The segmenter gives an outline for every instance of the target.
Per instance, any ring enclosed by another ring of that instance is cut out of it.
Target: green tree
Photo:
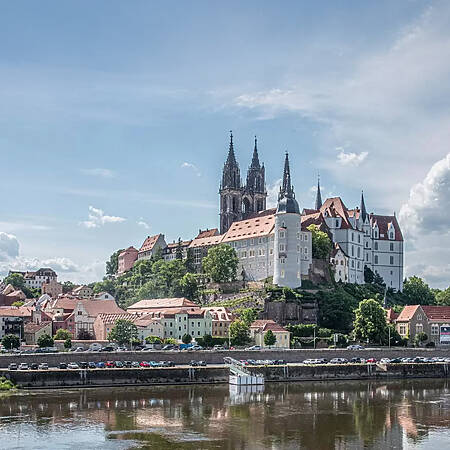
[[[423,332],[420,332],[416,334],[414,338],[414,344],[416,347],[420,347],[422,344],[428,340],[428,336],[427,334]]]
[[[197,276],[192,273],[187,273],[180,279],[180,288],[182,296],[183,296],[191,300],[195,300],[198,296],[198,283]]]
[[[351,329],[354,316],[354,310],[358,305],[357,299],[346,291],[343,287],[338,287],[332,291],[321,291],[317,294],[319,307],[319,325],[322,327],[340,331],[346,333],[350,331]]]
[[[129,344],[138,337],[138,330],[136,325],[132,321],[124,319],[118,319],[109,334],[107,338],[111,341],[117,342],[120,345]]]
[[[264,342],[265,346],[269,346],[269,347],[273,346],[276,342],[276,337],[272,331],[273,330],[268,330],[264,336]]]
[[[312,224],[306,228],[312,233],[312,257],[319,259],[328,259],[332,248],[332,243],[330,238],[327,233],[321,231],[317,225]]]
[[[385,341],[387,330],[386,313],[382,306],[375,299],[367,299],[360,302],[358,307],[355,311],[354,332],[355,339],[361,339],[361,340],[379,344]]]
[[[67,293],[71,292],[76,286],[75,284],[70,281],[65,281],[62,285],[62,289],[64,294]]]
[[[184,334],[182,337],[182,342],[185,344],[189,344],[192,340],[192,336],[189,334]]]
[[[111,276],[116,274],[118,270],[118,259],[119,255],[123,250],[124,249],[119,249],[111,255],[109,261],[106,262],[106,274]]]
[[[3,283],[6,285],[11,284],[15,289],[19,290],[23,290],[25,287],[25,283],[23,275],[18,273],[11,273],[11,274],[4,278]]]
[[[39,337],[37,341],[37,345],[41,348],[48,347],[53,347],[54,343],[54,342],[53,338],[49,335],[45,333]]]
[[[385,286],[385,283],[383,277],[377,272],[375,272],[374,275],[373,284],[375,284],[381,286]]]
[[[92,288],[93,288],[94,293],[106,292],[115,297],[115,296],[117,285],[116,280],[112,279],[105,278],[103,281],[95,283]]]
[[[176,259],[181,260],[183,259],[183,253],[182,242],[181,238],[179,238],[177,244],[176,252],[175,255]]]
[[[1,341],[3,346],[8,350],[14,349],[20,347],[20,340],[18,336],[13,334],[8,334],[3,337]]]
[[[442,290],[438,290],[435,294],[436,304],[443,306],[450,306],[450,287],[446,288],[448,289]]]
[[[248,327],[249,326],[257,319],[258,315],[258,310],[255,308],[246,308],[241,311],[240,316],[241,321],[245,323]]]
[[[64,340],[71,339],[72,337],[72,335],[68,330],[64,329],[61,328],[60,330],[59,328],[54,336],[55,341],[56,340]]]
[[[159,344],[161,343],[161,339],[159,337],[151,335],[146,337],[145,340],[147,344]]]
[[[187,271],[193,273],[195,272],[194,253],[192,248],[188,248],[186,252],[186,256],[185,265]]]
[[[177,343],[177,341],[173,338],[165,338],[164,340],[164,344],[167,345],[176,345]]]
[[[79,330],[77,337],[78,340],[93,340],[93,335],[88,331],[84,329],[80,329],[82,330]]]
[[[72,341],[70,337],[66,339],[65,339],[64,343],[64,347],[67,351],[68,350],[72,347]]]
[[[202,262],[204,273],[215,282],[220,283],[232,281],[236,280],[236,275],[238,264],[238,258],[234,249],[226,244],[222,244],[210,248],[207,255]]]
[[[375,276],[374,272],[369,267],[365,265],[364,268],[364,282],[369,284],[374,282]]]
[[[229,332],[230,338],[232,345],[245,345],[250,342],[249,326],[242,321],[236,320],[230,324],[229,328]]]
[[[22,301],[17,301],[13,303],[12,304],[11,306],[15,307],[19,307],[23,306],[24,302]]]
[[[409,305],[413,304],[430,305],[435,304],[435,298],[433,293],[428,285],[420,277],[412,276],[404,282],[403,290],[403,294],[406,298]]]
[[[207,348],[213,347],[214,343],[214,338],[209,334],[205,334],[207,335],[204,335],[202,340],[203,342],[203,346]]]

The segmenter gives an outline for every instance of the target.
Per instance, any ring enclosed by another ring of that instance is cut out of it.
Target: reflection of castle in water
[[[48,393],[5,397],[0,404],[0,417],[23,416],[39,427],[70,423],[71,418],[82,416],[94,424],[105,424],[106,431],[119,432],[130,430],[175,429],[182,433],[192,433],[205,439],[222,440],[228,448],[246,448],[249,442],[255,443],[255,448],[275,448],[404,449],[404,442],[426,440],[430,427],[450,428],[450,402],[443,394],[447,386],[447,380],[410,380],[384,383],[367,382],[305,383],[234,387],[231,391],[229,386],[182,386],[158,388],[85,390]],[[6,422],[3,418],[0,422],[0,431]]]

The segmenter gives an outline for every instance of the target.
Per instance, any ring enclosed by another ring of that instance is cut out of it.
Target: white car
[[[318,359],[308,359],[303,361],[303,364],[310,365],[320,364],[324,364],[324,362],[322,360]]]
[[[380,363],[384,363],[385,364],[390,363],[390,359],[388,358],[381,358],[380,361]]]
[[[21,363],[18,368],[20,370],[28,370],[29,368],[28,364],[26,363]]]
[[[347,346],[347,349],[350,350],[362,350],[366,349],[362,346],[357,344],[355,344]]]
[[[255,346],[248,347],[244,350],[261,350],[261,346],[257,345],[253,345]]]
[[[45,363],[42,363],[38,366],[39,370],[48,370],[48,368],[49,368],[47,363],[43,362]]]
[[[348,360],[344,358],[334,358],[330,360],[330,364],[347,364],[348,362]]]
[[[68,369],[79,369],[79,367],[77,363],[69,363],[67,366]]]

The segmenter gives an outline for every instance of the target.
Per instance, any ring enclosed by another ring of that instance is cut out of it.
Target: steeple
[[[231,130],[230,133],[230,140],[228,156],[226,161],[226,165],[237,165],[237,164],[234,151],[233,140],[233,135]]]
[[[360,215],[363,221],[364,223],[365,221],[367,216],[367,212],[365,204],[363,191],[362,190],[361,197],[361,202],[360,211]]]
[[[283,212],[284,213],[295,213],[299,214],[299,207],[295,197],[294,189],[291,183],[291,179],[289,161],[288,153],[286,153],[283,176],[283,181],[281,186],[278,198],[277,213]]]
[[[260,169],[260,165],[257,147],[257,139],[255,135],[254,147],[251,165],[250,168],[255,169]]]
[[[318,175],[317,190],[315,204],[315,210],[319,210],[320,209],[322,205],[322,201],[320,187],[320,175]]]

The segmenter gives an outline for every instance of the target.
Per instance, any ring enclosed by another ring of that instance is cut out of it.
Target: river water
[[[309,382],[285,384],[268,384],[257,392],[230,390],[229,385],[83,389],[23,392],[0,396],[0,449],[6,449],[171,449],[361,449],[450,449],[450,386],[447,380],[402,380],[390,382]]]

